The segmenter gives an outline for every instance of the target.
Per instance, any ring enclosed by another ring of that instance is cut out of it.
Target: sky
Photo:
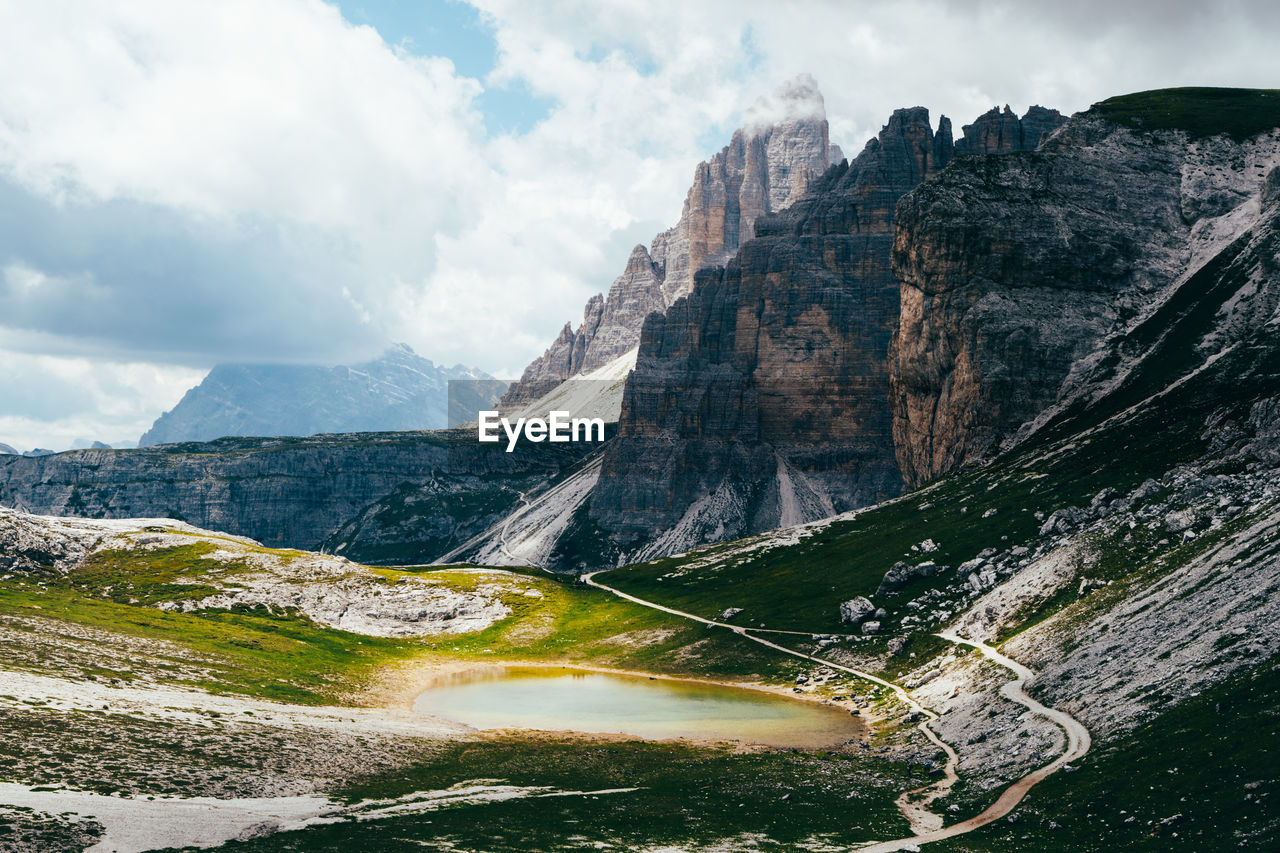
[[[695,165],[724,145],[754,99],[802,72],[815,76],[825,97],[833,141],[855,154],[896,107],[922,105],[960,125],[998,104],[1021,112],[1035,102],[1071,113],[1114,94],[1177,85],[1280,86],[1280,5],[1272,2],[968,2],[964,0],[853,0],[781,4],[751,0],[473,0],[110,0],[81,2],[0,0],[0,441],[22,449],[132,440],[220,362],[355,363],[401,340],[437,363],[474,365],[502,378],[514,377],[623,270],[630,248],[676,222]]]

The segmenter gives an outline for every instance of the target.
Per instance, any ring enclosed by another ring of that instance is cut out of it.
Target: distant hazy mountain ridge
[[[465,383],[477,409],[490,405],[505,391],[505,384],[472,367],[439,367],[401,343],[376,360],[361,365],[329,367],[289,365],[217,365],[197,387],[191,389],[173,410],[162,415],[138,442],[142,446],[191,441],[205,441],[226,436],[304,436],[325,433],[436,429],[448,426],[448,380],[486,380]]]

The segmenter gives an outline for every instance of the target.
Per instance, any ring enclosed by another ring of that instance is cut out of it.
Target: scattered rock
[[[1118,493],[1114,488],[1107,487],[1100,491],[1090,502],[1090,509],[1096,512],[1102,509],[1113,500]]]
[[[1039,536],[1046,536],[1055,533],[1066,533],[1077,528],[1090,519],[1088,512],[1078,507],[1067,507],[1055,511],[1048,517],[1039,529]]]
[[[883,577],[876,591],[875,595],[880,596],[896,591],[915,579],[929,577],[944,571],[947,567],[938,565],[932,561],[925,561],[913,567],[901,561],[894,564]]]
[[[1135,504],[1150,498],[1161,490],[1161,485],[1153,479],[1148,479],[1129,494],[1128,499],[1131,504]]]
[[[870,615],[876,610],[875,606],[868,598],[860,596],[840,604],[839,609],[841,622],[847,624],[857,624]]]
[[[941,670],[934,669],[927,672],[919,678],[907,681],[904,685],[907,689],[916,689],[927,684],[941,676]]]
[[[265,838],[275,834],[283,827],[280,821],[272,819],[267,819],[244,829],[234,839],[238,841],[247,841]]]
[[[1197,515],[1194,510],[1189,509],[1185,509],[1167,513],[1163,518],[1165,527],[1168,532],[1178,534],[1188,530],[1196,524],[1197,520]]]

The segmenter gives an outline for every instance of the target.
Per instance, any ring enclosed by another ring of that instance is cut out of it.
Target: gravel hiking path
[[[988,658],[1013,672],[1016,678],[1001,687],[1000,694],[1063,728],[1067,742],[1064,752],[1048,764],[1029,773],[1006,788],[992,805],[978,815],[945,827],[941,816],[929,810],[931,803],[946,794],[958,779],[956,772],[958,757],[954,749],[940,738],[928,724],[938,716],[912,699],[904,688],[876,676],[783,646],[753,634],[750,629],[711,620],[629,595],[595,580],[598,571],[581,576],[585,583],[642,606],[716,627],[724,628],[755,642],[788,655],[836,669],[892,690],[904,704],[923,717],[919,730],[948,755],[943,778],[927,786],[906,792],[897,799],[898,808],[908,821],[913,836],[875,843],[859,848],[860,853],[882,853],[918,849],[920,845],[966,834],[1009,814],[1034,786],[1086,754],[1091,746],[1091,737],[1085,726],[1065,712],[1045,706],[1026,693],[1025,686],[1036,675],[1032,670],[984,643],[967,639],[950,632],[939,633],[940,637],[958,645],[970,646]]]

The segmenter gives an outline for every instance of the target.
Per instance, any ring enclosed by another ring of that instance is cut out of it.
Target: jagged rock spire
[[[624,270],[601,300],[601,310],[596,314],[589,303],[583,325],[566,339],[563,333],[540,359],[535,360],[504,398],[503,405],[512,406],[532,401],[573,375],[593,370],[636,347],[645,317],[652,311],[661,311],[690,291],[697,270],[725,264],[753,234],[758,218],[782,210],[803,195],[813,181],[844,154],[830,143],[823,98],[813,77],[803,73],[759,99],[746,111],[743,127],[734,133],[728,146],[696,167],[679,223],[655,237],[649,248],[635,247]]]

